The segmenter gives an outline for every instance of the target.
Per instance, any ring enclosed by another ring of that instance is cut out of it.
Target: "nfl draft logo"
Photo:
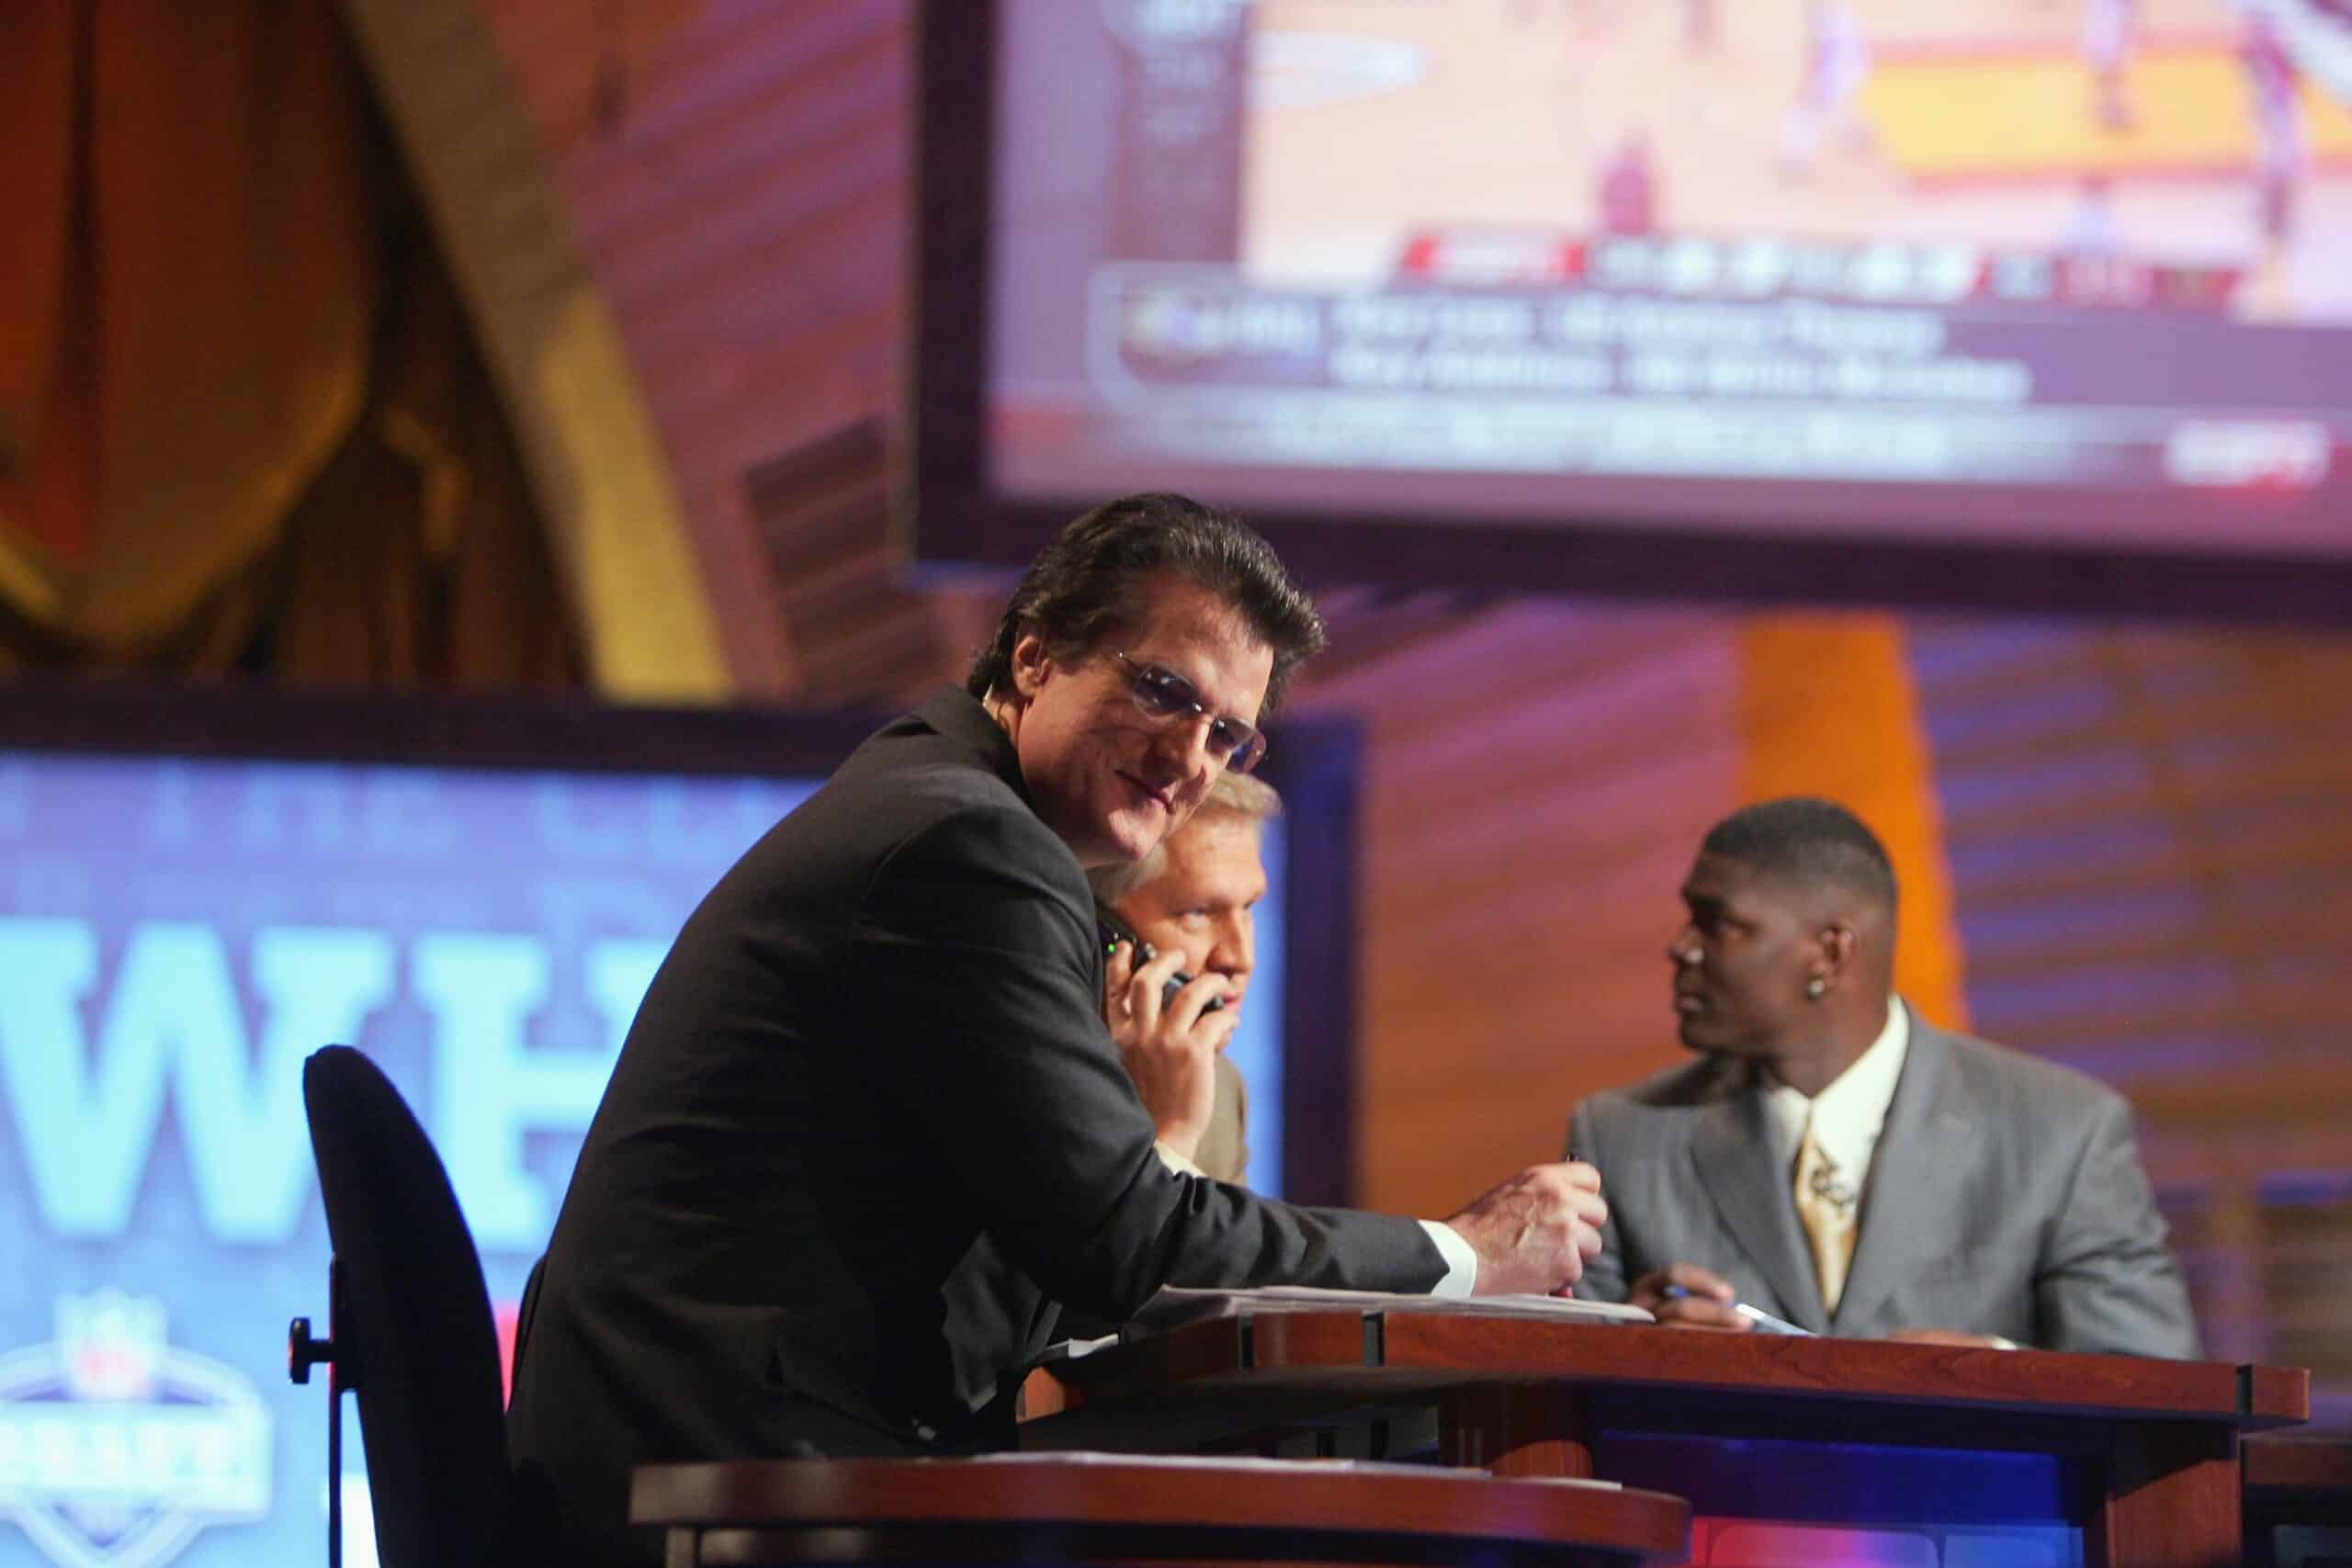
[[[269,1503],[270,1423],[251,1381],[219,1363],[166,1347],[164,1303],[106,1289],[92,1296],[58,1299],[56,1342],[0,1355],[0,1519],[12,1520],[61,1568],[159,1568],[207,1525],[259,1519]]]

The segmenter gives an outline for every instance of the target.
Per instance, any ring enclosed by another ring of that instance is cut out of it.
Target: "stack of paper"
[[[1136,1316],[1136,1323],[1161,1329],[1204,1319],[1286,1312],[1351,1310],[1365,1312],[1441,1314],[1455,1315],[1528,1317],[1578,1323],[1655,1323],[1654,1314],[1640,1307],[1532,1294],[1508,1294],[1444,1299],[1426,1294],[1280,1286],[1237,1290],[1162,1287]]]

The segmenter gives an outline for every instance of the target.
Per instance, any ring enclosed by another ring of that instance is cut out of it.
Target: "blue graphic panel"
[[[0,753],[0,1568],[211,1568],[322,1560],[325,1492],[324,1388],[288,1385],[283,1368],[287,1321],[306,1314],[324,1332],[328,1246],[300,1096],[302,1058],[328,1042],[356,1044],[386,1069],[434,1138],[473,1230],[492,1296],[506,1319],[548,1231],[585,1129],[642,991],[684,918],[735,858],[819,781]],[[1256,986],[1264,998],[1233,1047],[1251,1081],[1255,1169],[1280,1171],[1279,914],[1273,915]],[[346,1416],[356,1517],[365,1519],[355,1419]],[[369,1562],[371,1540],[356,1529],[350,1562]]]

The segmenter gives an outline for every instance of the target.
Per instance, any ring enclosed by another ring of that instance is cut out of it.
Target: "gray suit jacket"
[[[1211,1119],[1193,1161],[1206,1175],[1220,1181],[1243,1182],[1248,1165],[1246,1089],[1238,1070],[1223,1053],[1216,1060],[1216,1097]]]
[[[1912,1012],[1909,1049],[1867,1179],[1852,1268],[1835,1315],[1825,1313],[1792,1198],[1791,1174],[1776,1156],[1753,1067],[1728,1057],[1705,1057],[1579,1104],[1570,1121],[1568,1152],[1599,1167],[1611,1215],[1577,1294],[1622,1303],[1633,1279],[1677,1261],[1696,1264],[1730,1279],[1742,1300],[1815,1332],[1869,1338],[1908,1327],[1939,1327],[1999,1336],[2042,1348],[2193,1358],[2199,1348],[2185,1290],[2135,1146],[2129,1104],[2117,1093],[2079,1074],[2013,1051],[1936,1029]]]

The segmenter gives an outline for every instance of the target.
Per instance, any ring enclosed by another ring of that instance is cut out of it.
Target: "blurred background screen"
[[[545,1245],[577,1153],[638,1002],[681,923],[733,860],[821,780],[17,751],[0,756],[0,1564],[164,1562],[217,1565],[315,1561],[323,1547],[325,1373],[297,1388],[285,1378],[284,1325],[302,1314],[326,1333],[328,1241],[300,1100],[300,1061],[325,1043],[357,1044],[392,1077],[444,1161],[474,1236],[507,1347],[526,1275]],[[1251,1007],[1231,1049],[1250,1089],[1251,1184],[1282,1188],[1282,824],[1267,839],[1271,879]],[[356,1421],[346,1411],[346,1503],[366,1507]]]
[[[992,499],[1061,507],[1143,484],[1200,491],[1257,515],[1337,518],[1428,530],[1476,523],[2199,555],[2351,557],[2352,16],[2323,0],[2017,0],[1925,8],[1889,0],[1529,0],[1464,6],[1410,0],[1133,0],[1083,6],[1003,0],[995,23],[977,473]],[[994,555],[952,515],[918,537],[933,558]],[[976,194],[934,181],[933,230]]]

